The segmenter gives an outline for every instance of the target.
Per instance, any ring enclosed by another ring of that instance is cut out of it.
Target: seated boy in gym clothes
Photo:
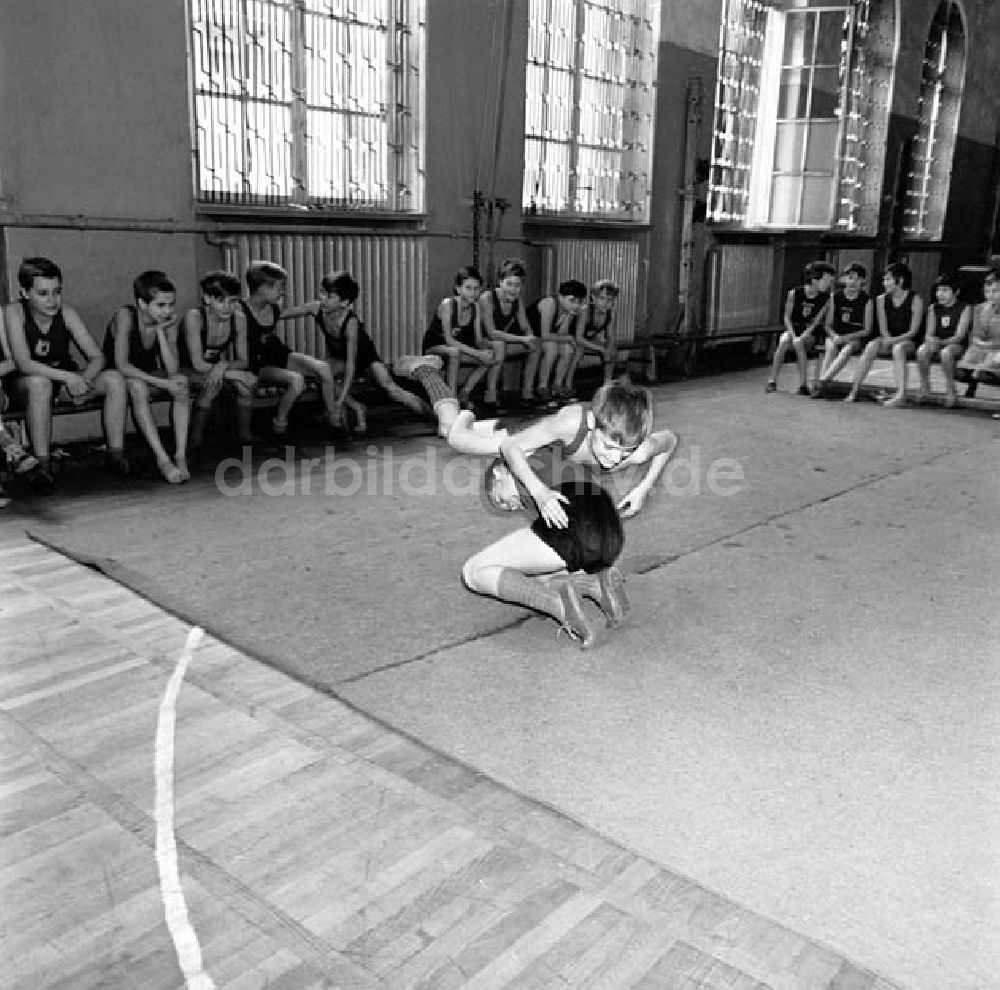
[[[240,305],[241,283],[235,274],[224,271],[213,271],[201,278],[202,306],[188,310],[183,322],[183,332],[180,338],[181,362],[190,381],[198,387],[191,417],[188,443],[191,450],[201,445],[205,428],[213,405],[222,391],[231,391],[235,395],[237,406],[237,430],[240,443],[249,445],[255,441],[252,431],[252,406],[256,377],[249,369],[248,343],[246,321]]]
[[[176,290],[174,284],[163,271],[147,269],[133,280],[134,304],[121,306],[112,317],[108,325],[103,347],[109,366],[115,367],[124,377],[135,422],[154,455],[158,469],[169,484],[179,484],[190,479],[186,458],[190,400],[188,380],[180,371],[177,343],[178,325],[175,307]],[[175,453],[173,461],[164,448],[151,408],[152,399],[165,394],[170,397]]]
[[[120,373],[106,366],[104,355],[77,312],[62,302],[63,280],[60,268],[47,257],[30,257],[21,262],[17,275],[21,299],[4,307],[3,313],[10,351],[18,373],[10,377],[10,394],[26,403],[28,433],[34,455],[46,476],[51,477],[50,444],[53,402],[68,402],[79,406],[95,395],[103,398],[103,427],[107,443],[109,467],[125,475],[129,469],[123,453],[126,403],[125,384]],[[73,354],[74,346],[83,356],[86,364],[81,370]]]

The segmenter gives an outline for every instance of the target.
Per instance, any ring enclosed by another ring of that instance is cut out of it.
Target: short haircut
[[[208,273],[200,280],[200,287],[203,294],[218,299],[222,299],[241,295],[241,284],[239,279],[234,273],[223,270],[216,270]]]
[[[989,284],[1000,283],[1000,268],[996,269],[992,269],[985,275],[983,285]]]
[[[247,267],[244,277],[248,288],[252,293],[265,284],[284,283],[288,278],[288,273],[284,268],[274,262],[266,261],[254,261]]]
[[[653,399],[649,389],[634,385],[626,376],[602,385],[595,393],[591,405],[596,425],[616,443],[626,446],[638,445],[651,434],[653,423]]]
[[[159,270],[147,270],[140,273],[133,281],[132,285],[134,298],[138,301],[150,303],[158,292],[176,294],[176,286],[164,272]]]
[[[507,258],[500,263],[497,270],[497,281],[499,282],[510,276],[515,276],[524,279],[526,276],[526,267],[520,259],[514,258]]]
[[[587,289],[585,284],[581,281],[574,279],[561,282],[558,287],[558,294],[582,300],[587,299]]]
[[[600,279],[594,283],[591,292],[594,296],[602,292],[606,293],[616,299],[620,293],[620,288],[614,280],[610,279]]]
[[[351,303],[355,302],[359,296],[360,288],[358,283],[348,271],[340,270],[323,276],[321,280],[321,286],[326,293],[334,293],[346,302]]]
[[[459,268],[455,277],[454,286],[457,290],[466,280],[473,279],[481,283],[483,282],[483,277],[479,270],[474,266],[469,265]]]
[[[23,259],[18,269],[17,278],[19,285],[26,291],[30,291],[35,278],[44,278],[57,279],[62,283],[63,276],[60,267],[49,259],[41,256],[34,256]]]
[[[961,286],[957,276],[951,273],[941,273],[933,284],[932,291],[936,291],[938,287],[945,287],[949,288],[956,293],[960,291]]]
[[[885,273],[889,275],[904,288],[909,289],[912,283],[912,272],[907,264],[900,262],[893,262],[886,266]]]
[[[867,279],[867,268],[859,262],[853,262],[845,268],[843,274],[845,276],[852,273],[856,274],[863,280]]]
[[[819,280],[826,275],[834,276],[837,273],[835,267],[827,262],[821,260],[814,261],[806,265],[803,274],[803,281]]]
[[[502,457],[498,456],[493,459],[487,467],[484,476],[484,486],[483,493],[488,507],[503,512],[515,512],[532,504],[532,500],[528,490],[509,467]],[[497,490],[499,486],[501,473],[512,479],[515,485],[520,502],[519,506],[500,502]]]

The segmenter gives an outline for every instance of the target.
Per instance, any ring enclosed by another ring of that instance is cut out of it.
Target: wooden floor
[[[0,922],[3,938],[0,987],[30,990],[201,988],[528,988],[641,988],[645,990],[889,990],[891,985],[823,948],[635,855],[206,636],[195,651],[179,689],[174,725],[168,697],[190,629],[114,582],[26,539],[12,524],[0,524],[0,792],[2,799]],[[170,884],[170,862],[176,862],[181,883]]]

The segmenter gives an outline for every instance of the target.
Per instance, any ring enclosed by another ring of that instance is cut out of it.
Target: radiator
[[[778,321],[773,305],[775,262],[774,248],[769,245],[720,244],[711,249],[706,263],[705,326],[707,336],[735,335],[750,329],[770,326]]]
[[[620,287],[614,326],[616,339],[622,343],[635,339],[638,288],[639,248],[638,243],[625,241],[560,240],[551,242],[545,256],[545,283],[553,293],[560,282],[577,278],[590,288],[598,279],[612,278]]]
[[[225,266],[241,277],[250,261],[267,260],[279,264],[290,273],[285,302],[289,306],[316,299],[323,275],[342,268],[350,271],[361,287],[356,307],[384,362],[391,363],[403,354],[419,354],[424,330],[428,275],[426,238],[419,236],[363,234],[322,234],[238,233],[230,236],[224,250]],[[325,356],[324,340],[311,317],[285,321],[283,328],[285,340],[293,349],[315,356]]]

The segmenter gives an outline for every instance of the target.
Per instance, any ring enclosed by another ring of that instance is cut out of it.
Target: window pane
[[[808,137],[805,166],[806,171],[828,173],[832,174],[835,164],[837,140],[839,129],[838,122],[830,123],[814,123],[808,126]]]
[[[778,123],[776,130],[774,172],[789,172],[800,173],[802,169],[802,151],[808,125],[803,123]]]
[[[809,116],[814,119],[819,118],[832,118],[837,116],[837,111],[840,104],[840,73],[839,68],[818,68],[814,70],[812,84],[813,90]]]
[[[810,73],[808,69],[787,68],[782,70],[777,114],[779,119],[800,119],[806,117],[807,102]]]
[[[785,29],[784,48],[782,65],[791,66],[811,64],[813,59],[814,34],[815,30],[815,15],[807,12],[791,12],[786,15],[785,22]]]
[[[819,22],[815,58],[815,65],[839,66],[841,61],[842,49],[844,42],[845,14],[840,11],[827,11],[819,14]]]
[[[793,225],[798,223],[798,209],[802,179],[797,176],[775,176],[772,181],[770,222],[776,224]]]
[[[832,198],[834,186],[833,177],[807,176],[803,180],[803,195],[802,212],[800,223],[808,225],[829,225],[831,218]]]

